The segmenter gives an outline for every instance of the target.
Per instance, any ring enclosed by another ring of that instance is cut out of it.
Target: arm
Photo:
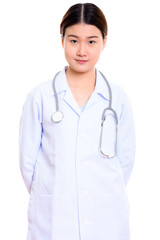
[[[34,172],[36,164],[37,158],[41,143],[42,127],[41,128],[40,114],[40,110],[38,104],[38,100],[31,94],[29,94],[26,101],[24,106],[20,124],[19,147],[20,167],[23,179],[28,191],[30,192],[32,181],[34,176]]]
[[[123,101],[121,114],[119,120],[118,132],[117,141],[117,156],[120,162],[122,168],[124,179],[125,184],[127,185],[128,181],[132,171],[134,162],[135,154],[135,137],[134,124],[131,106],[130,102],[127,96],[125,94],[124,97],[124,101]]]

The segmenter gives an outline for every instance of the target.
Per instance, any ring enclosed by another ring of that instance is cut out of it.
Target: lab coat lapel
[[[80,116],[82,112],[75,99],[73,96],[73,95],[68,85],[67,87],[66,93],[64,99],[64,100],[76,113]],[[86,109],[87,108],[93,105],[97,100],[97,92],[94,90],[89,99],[86,105]]]
[[[67,82],[67,81],[65,73],[66,68],[64,68],[57,76],[55,83],[55,89],[56,87],[57,94],[59,94],[63,91],[65,92],[64,97],[63,99],[66,104],[75,112],[80,116],[81,112],[80,108],[79,108],[77,103],[74,98]]]
[[[57,78],[56,85],[56,87],[57,93],[61,93],[60,92],[65,90],[64,100],[73,111],[80,116],[81,115],[81,111],[68,85],[65,73],[65,69],[63,69]],[[96,84],[94,92],[93,92],[88,101],[86,107],[87,108],[93,105],[97,101],[98,95],[100,95],[104,98],[108,100],[109,100],[109,97],[108,88],[103,78],[100,73],[96,70]]]
[[[64,100],[70,107],[74,111],[80,116],[82,112],[81,111],[81,110],[72,94],[71,90],[69,88],[66,92],[64,99]],[[97,97],[98,97],[96,92],[94,91],[90,97],[87,103],[85,109],[86,107],[86,109],[90,107],[97,101]]]
[[[90,107],[94,104],[96,103],[98,96],[97,97],[97,92],[94,90],[89,99],[86,105],[86,109]]]
[[[71,109],[80,116],[81,115],[81,111],[74,97],[73,96],[73,95],[68,85],[66,91],[64,98],[64,101],[68,104]]]
[[[95,71],[97,72],[97,77],[96,81],[95,92],[101,96],[102,97],[109,101],[109,92],[108,87],[103,77],[100,73],[99,71]]]
[[[90,97],[86,106],[86,109],[96,103],[98,99],[98,95],[106,99],[107,100],[109,100],[109,95],[108,88],[105,82],[105,81],[99,71],[98,72],[96,68],[96,84],[95,89]]]

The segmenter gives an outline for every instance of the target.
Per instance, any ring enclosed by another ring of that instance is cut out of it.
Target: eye
[[[95,42],[96,41],[93,40],[89,41],[89,44],[93,45]]]
[[[76,40],[71,40],[71,42],[75,44],[79,42]]]

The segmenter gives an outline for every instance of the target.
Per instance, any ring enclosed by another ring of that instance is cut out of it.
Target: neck
[[[94,87],[95,85],[96,80],[96,76],[95,69],[93,69],[87,72],[77,72],[72,69],[69,66],[66,72],[66,75],[68,83],[70,86],[74,86],[79,88],[92,87],[90,86]]]

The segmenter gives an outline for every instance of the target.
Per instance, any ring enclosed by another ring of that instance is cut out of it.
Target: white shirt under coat
[[[20,165],[23,178],[30,195],[28,211],[28,240],[129,240],[129,225],[128,202],[125,188],[130,176],[133,167],[135,148],[134,126],[131,108],[129,100],[124,91],[117,85],[111,84],[113,99],[112,107],[117,112],[119,123],[118,127],[117,148],[117,156],[112,159],[107,159],[100,154],[99,148],[102,112],[108,106],[109,98],[108,89],[106,84],[99,72],[97,70],[96,86],[83,111],[78,106],[72,94],[67,82],[64,68],[56,78],[56,90],[58,94],[60,109],[64,114],[63,120],[59,123],[53,123],[51,117],[55,109],[55,99],[52,88],[52,81],[44,82],[30,92],[26,100],[23,110],[20,127]]]

